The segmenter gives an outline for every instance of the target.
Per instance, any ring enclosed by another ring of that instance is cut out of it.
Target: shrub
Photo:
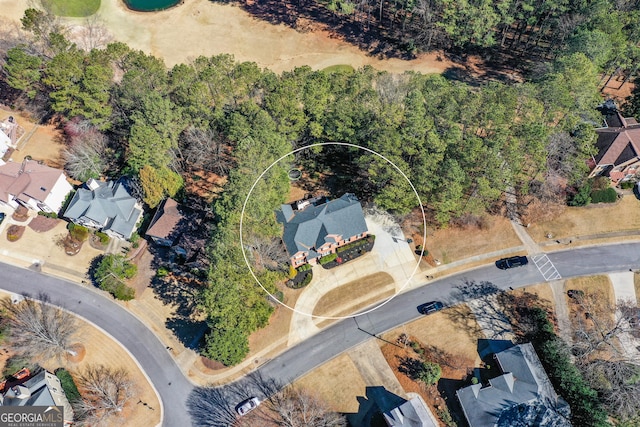
[[[602,190],[597,190],[591,193],[591,203],[612,203],[616,202],[617,198],[617,194],[614,188],[609,187],[609,188]]]
[[[55,369],[55,374],[59,379],[64,392],[66,396],[70,403],[73,403],[80,400],[81,396],[75,383],[71,375],[67,370],[63,368]]]
[[[69,231],[70,234],[73,239],[80,242],[84,242],[88,238],[89,234],[89,230],[86,227],[72,223],[70,223],[68,227]]]
[[[576,207],[581,206],[585,206],[591,203],[591,185],[587,182],[581,187],[577,190],[576,194],[573,195],[568,202],[569,206],[574,206]]]
[[[24,226],[19,226],[14,224],[14,225],[9,226],[7,230],[7,237],[8,241],[13,242],[14,242],[20,239],[24,232],[25,228]]]
[[[307,286],[311,281],[313,277],[313,274],[309,273],[308,273],[302,282],[297,287],[297,288],[301,288]]]
[[[169,270],[165,267],[159,267],[156,272],[156,277],[164,277],[168,275],[169,274]]]
[[[129,240],[132,244],[133,249],[134,248],[138,248],[139,246],[140,237],[138,233],[136,232],[134,232],[130,238]]]
[[[625,181],[621,183],[620,186],[623,189],[633,189],[636,184],[635,182],[629,181]]]
[[[322,265],[324,265],[331,262],[336,260],[337,258],[337,254],[335,253],[330,253],[330,254],[323,256],[319,259],[319,263]]]
[[[96,232],[95,235],[99,238],[100,242],[102,245],[106,245],[109,243],[110,239],[110,237],[106,234],[102,232]]]
[[[437,383],[440,378],[442,373],[440,365],[436,363],[428,362],[423,362],[422,366],[416,377],[427,385],[432,385]]]
[[[106,290],[109,292],[118,300],[127,301],[131,300],[135,298],[135,290],[132,288],[120,282],[113,290]]]
[[[308,271],[312,269],[311,265],[307,264],[305,264],[298,267],[297,271],[299,272],[303,272]]]
[[[54,212],[50,212],[38,211],[38,215],[43,216],[48,218],[57,219],[58,217],[58,215]]]

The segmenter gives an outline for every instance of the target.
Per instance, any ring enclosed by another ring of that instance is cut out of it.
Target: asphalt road
[[[63,280],[9,265],[0,263],[0,288],[16,293],[29,293],[32,297],[45,292],[53,302],[83,317],[104,329],[127,348],[139,362],[159,393],[164,407],[164,425],[168,427],[184,426],[189,418],[186,401],[195,387],[185,378],[163,345],[148,328],[132,315],[118,305],[94,291]],[[292,348],[259,368],[258,372],[264,378],[275,378],[281,383],[288,383],[354,346],[374,336],[420,317],[415,307],[421,303],[432,300],[439,300],[449,304],[455,303],[454,294],[455,287],[469,280],[490,282],[502,289],[515,288],[542,282],[545,278],[532,261],[527,266],[502,271],[491,265],[464,272],[441,280],[400,295],[373,312],[339,322]],[[547,254],[563,278],[640,268],[640,242],[583,248]],[[234,392],[229,394],[235,398],[261,394],[244,380],[234,387]],[[194,426],[208,423],[194,421]],[[227,402],[232,407],[236,402]]]
[[[95,291],[70,282],[6,264],[0,262],[0,288],[10,292],[21,294],[25,293],[34,298],[43,293],[47,295],[52,303],[62,307],[84,318],[97,325],[116,339],[134,356],[157,390],[163,403],[164,426],[171,427],[188,425],[184,421],[189,419],[185,403],[186,399],[193,389],[193,385],[185,378],[165,347],[148,328],[134,316],[114,302]]]

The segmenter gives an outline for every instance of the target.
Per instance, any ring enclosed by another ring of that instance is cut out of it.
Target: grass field
[[[547,233],[551,233],[553,239],[560,239],[581,236],[587,236],[596,234],[635,230],[640,229],[640,201],[632,195],[625,195],[619,203],[590,205],[585,207],[570,207],[561,215],[551,221],[532,225],[527,231],[536,242],[545,242],[551,240],[547,237]]]
[[[473,256],[518,246],[522,244],[515,233],[510,223],[506,218],[494,216],[488,217],[486,227],[479,229],[474,227],[466,228],[452,227],[440,229],[433,231],[428,229],[427,242],[426,246],[434,258],[438,259],[444,264]]]
[[[314,308],[313,313],[316,316],[341,316],[350,314],[356,311],[357,309],[366,307],[377,301],[392,296],[395,290],[393,278],[389,274],[382,272],[373,274],[338,287],[323,295]]]
[[[339,64],[337,65],[333,65],[325,68],[321,71],[328,73],[341,72],[354,72],[355,70],[353,66],[345,64]]]
[[[52,11],[55,15],[67,17],[87,17],[96,13],[100,7],[101,0],[45,0],[50,6]]]

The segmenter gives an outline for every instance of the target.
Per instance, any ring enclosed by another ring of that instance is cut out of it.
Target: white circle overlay
[[[423,224],[423,242],[426,242],[426,217],[423,205],[415,187],[405,173],[396,165],[386,157],[368,148],[354,144],[338,142],[324,142],[304,146],[291,151],[276,160],[260,174],[251,187],[243,204],[241,213],[239,230],[240,236],[240,243],[242,254],[249,271],[254,279],[265,292],[275,301],[296,313],[314,318],[326,320],[340,320],[357,317],[371,312],[383,306],[389,302],[404,290],[416,273],[423,255],[425,246],[423,243],[420,255],[415,267],[406,281],[398,291],[378,305],[361,312],[345,316],[323,316],[311,314],[301,311],[289,306],[270,293],[262,284],[255,274],[251,266],[245,250],[243,238],[243,220],[247,204],[257,184],[272,167],[285,158],[298,152],[311,148],[331,145],[353,147],[363,150],[375,155],[384,160],[396,169],[410,185],[415,195],[422,214]]]

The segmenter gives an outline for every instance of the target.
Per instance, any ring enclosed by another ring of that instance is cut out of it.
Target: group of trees
[[[407,181],[378,156],[353,148],[320,147],[301,152],[278,163],[254,187],[245,207],[244,202],[256,178],[275,160],[293,149],[315,143],[336,141],[364,146],[387,157],[410,178],[435,223],[444,224],[467,213],[480,214],[500,206],[506,188],[537,197],[551,183],[575,183],[585,175],[584,159],[592,153],[598,96],[598,66],[583,53],[571,53],[543,66],[530,82],[514,85],[491,83],[478,87],[433,76],[408,73],[393,76],[368,67],[352,72],[322,72],[303,67],[277,75],[252,63],[236,63],[230,55],[203,57],[167,69],[161,60],[118,43],[86,51],[67,41],[55,21],[42,14],[27,12],[22,24],[40,44],[14,44],[5,52],[4,81],[20,95],[11,102],[61,118],[68,141],[64,154],[67,171],[75,178],[131,176],[141,186],[143,199],[153,208],[167,195],[180,197],[185,176],[197,169],[227,177],[224,193],[213,204],[215,223],[209,252],[212,266],[208,284],[200,300],[212,326],[202,353],[229,365],[241,361],[248,351],[248,334],[267,323],[273,307],[246,267],[239,241],[241,211],[244,206],[243,239],[248,256],[264,286],[273,294],[273,282],[282,277],[281,262],[265,262],[265,255],[273,254],[281,231],[272,214],[288,193],[287,169],[292,164],[317,174],[335,167],[337,157],[345,168],[334,172],[365,202],[374,201],[381,207],[402,216],[417,205]],[[563,188],[543,192],[563,197]]]

